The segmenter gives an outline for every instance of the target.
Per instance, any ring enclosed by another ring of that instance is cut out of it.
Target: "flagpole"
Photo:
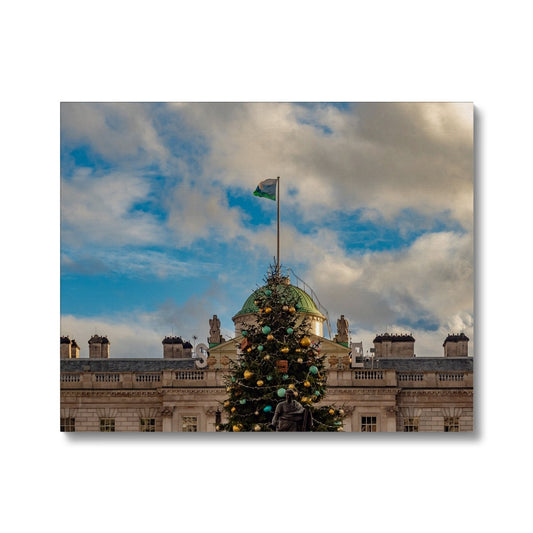
[[[278,175],[277,180],[277,275],[279,278],[280,272],[280,178]]]

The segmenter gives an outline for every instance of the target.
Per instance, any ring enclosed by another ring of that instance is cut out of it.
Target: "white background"
[[[137,531],[207,527],[234,531],[333,530],[343,526],[366,531],[442,531],[523,530],[529,519],[528,483],[532,474],[529,440],[531,353],[529,337],[531,288],[529,251],[531,219],[531,35],[525,1],[484,4],[450,1],[445,3],[413,2],[268,2],[197,2],[186,8],[176,2],[18,2],[0,7],[2,58],[2,304],[2,412],[3,440],[2,471],[4,531],[30,531],[46,528],[55,531]],[[476,107],[476,388],[476,430],[474,435],[329,435],[318,438],[260,438],[256,435],[105,435],[64,435],[58,431],[59,389],[59,101],[473,101]]]

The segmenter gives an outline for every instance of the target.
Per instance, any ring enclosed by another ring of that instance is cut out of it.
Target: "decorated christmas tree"
[[[310,322],[298,311],[301,306],[297,293],[290,290],[288,279],[279,275],[279,268],[266,278],[266,285],[256,293],[255,305],[258,309],[257,321],[244,326],[239,356],[231,363],[226,383],[228,397],[223,405],[228,421],[217,426],[218,431],[342,431],[343,410],[333,406],[325,405],[326,385],[326,373],[324,369],[325,354],[321,354],[320,343],[312,341],[310,334]]]

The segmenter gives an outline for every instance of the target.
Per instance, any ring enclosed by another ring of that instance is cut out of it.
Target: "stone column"
[[[174,406],[165,406],[161,409],[162,423],[162,432],[172,432],[172,419],[175,408]]]
[[[382,427],[381,431],[390,432],[396,432],[396,419],[397,407],[393,406],[385,408],[384,418],[383,416],[384,427]]]

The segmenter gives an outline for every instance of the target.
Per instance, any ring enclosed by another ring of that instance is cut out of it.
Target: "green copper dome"
[[[288,296],[289,294],[288,300],[296,299],[299,305],[297,311],[303,313],[307,313],[325,318],[323,314],[318,309],[312,298],[303,290],[293,285],[289,285],[281,284],[284,292],[286,289]],[[253,302],[257,299],[259,293],[265,290],[269,286],[265,286],[256,290],[245,302],[241,310],[233,318],[242,315],[253,313],[258,313],[259,309]]]

